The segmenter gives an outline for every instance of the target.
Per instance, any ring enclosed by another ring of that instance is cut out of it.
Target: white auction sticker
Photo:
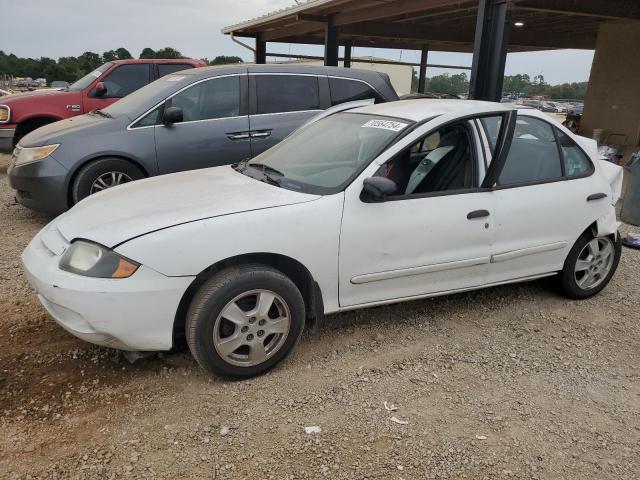
[[[185,78],[184,76],[169,76],[171,77],[167,77],[166,80],[168,82],[177,82]]]
[[[102,74],[103,73],[97,70],[92,72],[91,71],[91,75],[97,78],[101,76]]]
[[[378,120],[370,120],[361,127],[371,128],[375,128],[389,130],[397,132],[404,128],[409,124],[400,122],[388,120],[376,119]]]

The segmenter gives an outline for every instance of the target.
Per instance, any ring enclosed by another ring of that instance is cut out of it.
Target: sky
[[[0,50],[22,57],[46,57],[77,56],[86,51],[101,53],[108,50],[124,47],[137,57],[144,47],[157,49],[169,46],[176,48],[186,56],[198,58],[213,58],[219,55],[236,55],[249,62],[253,58],[251,52],[236,44],[220,32],[222,28],[293,4],[293,0],[110,0],[104,3],[82,0],[19,0],[2,2],[2,18],[6,19],[0,31]],[[509,54],[507,59],[506,74],[528,73],[531,77],[541,74],[549,84],[588,81],[594,51],[561,50],[549,52],[536,52]],[[420,54],[416,51],[355,48],[353,56],[374,56],[419,63]],[[432,52],[429,56],[429,63],[471,66],[471,54]],[[322,47],[290,44],[269,44],[268,50],[272,52],[312,55],[322,55]],[[429,69],[427,75],[431,76],[446,72],[459,73],[455,70]]]

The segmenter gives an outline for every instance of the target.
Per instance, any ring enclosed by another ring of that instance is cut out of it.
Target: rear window
[[[288,75],[257,75],[255,78],[256,83],[257,105],[257,113],[262,114],[314,110],[320,109],[319,87],[318,78],[314,76]]]

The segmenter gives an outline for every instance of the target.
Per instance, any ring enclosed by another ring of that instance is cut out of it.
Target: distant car
[[[552,102],[551,102],[544,101],[540,103],[539,109],[544,112],[549,112],[556,113],[557,111],[557,106]]]
[[[265,372],[284,359],[297,344],[306,322],[333,313],[554,276],[567,298],[585,299],[603,290],[613,276],[622,253],[615,208],[621,185],[621,167],[599,160],[596,141],[576,136],[540,112],[489,102],[426,99],[389,102],[334,114],[300,129],[277,146],[250,160],[227,166],[163,176],[117,187],[90,197],[45,227],[29,244],[22,256],[27,278],[38,293],[38,299],[61,326],[81,339],[113,348],[154,351],[170,350],[178,337],[185,336],[194,358],[208,371],[223,376],[248,377]]]
[[[53,81],[49,86],[49,88],[53,89],[62,90],[67,88],[70,86],[69,82],[63,81]]]
[[[54,89],[45,89],[17,94],[0,101],[0,153],[10,153],[23,136],[42,126],[60,120],[86,113],[92,110],[104,108],[136,90],[165,75],[181,70],[204,66],[204,61],[187,59],[171,60],[142,59],[144,60],[124,60],[106,63],[62,91]],[[32,79],[25,79],[18,82],[22,85],[30,87]]]
[[[583,111],[584,104],[580,103],[576,103],[570,105],[567,110],[568,115],[573,116],[577,116],[582,115]]]
[[[11,95],[12,93],[12,92],[2,89],[0,89],[0,97],[8,95]]]
[[[9,170],[10,185],[15,189],[18,202],[30,208],[60,213],[91,194],[127,182],[147,177],[180,171],[234,163],[258,154],[274,145],[319,112],[337,104],[370,97],[379,102],[392,101],[398,98],[387,76],[378,72],[326,67],[272,65],[258,66],[235,65],[194,69],[167,76],[137,91],[108,108],[43,127],[22,139],[16,149]]]

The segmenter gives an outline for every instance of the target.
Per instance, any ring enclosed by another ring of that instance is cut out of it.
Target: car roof
[[[163,64],[168,63],[172,64],[175,63],[182,64],[186,63],[193,64],[200,64],[204,65],[204,62],[200,60],[190,59],[184,58],[186,59],[132,59],[116,60],[109,62],[116,64],[129,64],[146,63]]]
[[[375,71],[362,70],[354,68],[333,67],[309,65],[301,65],[292,61],[291,64],[246,64],[212,65],[191,70],[187,72],[181,72],[181,74],[188,75],[206,77],[213,75],[218,75],[244,73],[282,73],[320,75],[349,78],[370,80],[375,78],[381,80],[386,77],[379,72]]]
[[[471,115],[479,113],[510,110],[514,110],[518,107],[502,103],[473,100],[439,99],[410,99],[372,105],[352,110],[354,112],[366,114],[381,115],[406,119],[418,122],[437,116],[450,113],[458,113],[460,116]]]

